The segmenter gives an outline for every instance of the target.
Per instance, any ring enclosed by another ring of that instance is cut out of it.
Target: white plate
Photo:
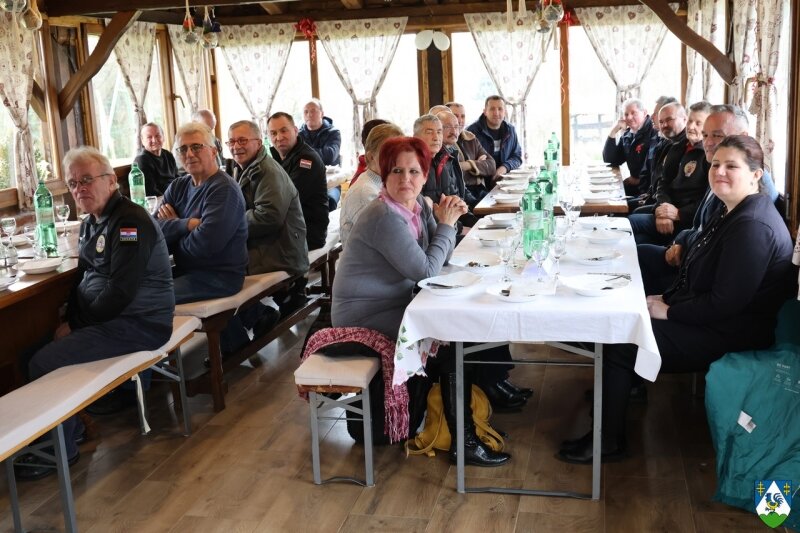
[[[501,301],[509,303],[523,303],[533,301],[538,295],[536,288],[530,284],[522,282],[514,282],[510,283],[498,283],[489,286],[486,291],[489,294],[494,296]],[[509,293],[505,294],[502,292],[507,289]]]
[[[502,263],[500,258],[497,254],[490,252],[475,251],[468,254],[454,254],[449,260],[449,264],[455,266],[462,268],[471,272],[480,273],[485,272],[490,269],[500,266]]]
[[[16,278],[14,277],[0,277],[0,291],[2,291],[6,290],[9,286],[15,282],[16,282]]]
[[[510,170],[507,174],[514,175],[532,175],[537,173],[537,169],[529,168],[516,168],[518,169]]]
[[[62,258],[50,258],[46,259],[35,259],[24,262],[20,262],[17,269],[27,274],[40,274],[50,272],[56,270],[60,265],[62,261]]]
[[[619,190],[619,186],[615,184],[590,184],[589,189],[592,193],[601,193],[599,194],[605,193],[610,194],[615,193]]]
[[[577,219],[577,223],[582,226],[590,229],[597,228],[603,228],[609,225],[612,221],[611,217],[605,215],[601,216],[600,215],[594,216],[581,217]]]
[[[588,193],[583,196],[584,200],[587,204],[598,203],[603,203],[607,202],[616,196],[606,192],[602,193]]]
[[[82,221],[79,220],[75,221],[68,220],[63,222],[56,222],[56,226],[58,230],[63,231],[64,228],[71,229],[75,228],[80,227]]]
[[[512,194],[517,193],[523,193],[527,190],[527,186],[523,184],[513,184],[509,185],[500,185],[500,188],[503,192]]]
[[[503,193],[499,194],[495,194],[494,199],[497,203],[504,204],[518,204],[522,197],[522,195],[518,194],[508,194]]]
[[[617,290],[625,287],[629,285],[631,281],[625,277],[614,276],[613,274],[606,275],[594,274],[586,274],[574,276],[562,276],[560,279],[562,284],[570,288],[580,295],[592,297],[597,297],[612,294]]]
[[[31,245],[31,241],[23,234],[20,234],[12,236],[12,242],[15,247],[23,247]]]
[[[607,185],[614,185],[618,183],[618,181],[616,178],[608,177],[591,177],[590,180],[590,186]]]
[[[484,218],[489,220],[493,225],[508,227],[512,227],[515,221],[516,217],[516,213],[495,213],[497,214],[492,214],[485,217]]]
[[[593,230],[579,232],[579,236],[586,238],[590,243],[597,244],[613,244],[630,235],[627,231],[607,228],[601,228]]]
[[[576,262],[586,265],[599,265],[606,264],[622,257],[622,253],[616,250],[602,250],[587,248],[567,255],[572,255]]]
[[[507,238],[507,230],[501,229],[478,229],[477,237],[482,246],[491,247],[497,246],[500,240]]]
[[[468,271],[463,270],[449,274],[428,278],[418,282],[418,286],[438,296],[452,296],[461,295],[470,292],[473,288],[473,286],[477,284],[482,280],[481,276]],[[428,286],[431,283],[445,285],[452,288],[441,288]]]

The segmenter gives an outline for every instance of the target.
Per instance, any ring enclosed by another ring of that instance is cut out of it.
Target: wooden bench
[[[143,351],[93,362],[62,367],[26,385],[0,397],[0,461],[5,461],[15,531],[23,532],[13,466],[14,459],[27,451],[27,447],[40,436],[50,433],[55,453],[55,460],[61,492],[61,498],[66,531],[73,532],[77,529],[62,422],[75,415],[85,407],[152,365],[182,344],[200,324],[194,317],[174,317],[172,336],[165,345],[154,351]]]

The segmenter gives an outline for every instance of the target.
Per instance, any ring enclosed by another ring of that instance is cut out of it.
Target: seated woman
[[[332,322],[334,327],[362,327],[374,330],[396,339],[405,309],[413,297],[413,289],[418,281],[437,275],[454,248],[456,234],[455,223],[468,207],[458,196],[445,196],[430,209],[419,194],[426,181],[431,159],[431,155],[425,143],[416,138],[400,137],[387,140],[380,150],[379,158],[383,187],[378,197],[363,210],[354,225],[339,263],[333,287]],[[482,444],[475,434],[470,407],[471,387],[465,386],[465,463],[481,466],[497,466],[510,460],[509,454],[494,452]],[[445,415],[452,436],[456,427],[454,357],[443,357],[441,385]],[[455,460],[455,439],[452,439],[451,460]]]
[[[769,197],[762,192],[763,151],[756,141],[748,136],[727,136],[718,146],[713,157],[709,174],[710,187],[723,204],[704,228],[687,252],[676,281],[663,295],[649,296],[647,300],[653,330],[662,360],[661,371],[667,373],[705,372],[710,364],[727,353],[766,348],[772,344],[778,309],[795,289],[795,276],[792,262],[792,243],[787,227]],[[628,344],[605,346],[603,372],[602,457],[606,462],[626,457],[625,418],[630,389],[637,379],[634,369],[637,347]],[[592,441],[590,433],[581,438],[563,443],[558,458],[571,463],[590,463],[592,459]]]

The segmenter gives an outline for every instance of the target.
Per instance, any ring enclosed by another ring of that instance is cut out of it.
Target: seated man
[[[681,231],[676,237],[673,244],[669,247],[645,244],[636,247],[646,295],[663,294],[676,278],[683,257],[711,217],[723,203],[709,190],[704,197],[694,216],[692,227]],[[728,135],[748,135],[748,118],[742,109],[733,105],[716,105],[709,108],[710,113],[702,125],[702,142],[707,165],[711,161],[717,146]],[[769,195],[774,202],[779,196],[770,173],[765,170],[761,180],[765,193]]]
[[[460,167],[449,164],[451,160],[457,161],[457,155],[452,148],[446,148],[443,144],[443,127],[439,118],[434,115],[424,115],[415,120],[413,128],[414,137],[424,140],[433,156],[427,180],[421,194],[433,203],[438,203],[443,195],[448,196],[455,195],[464,199],[465,191],[463,180],[460,174]]]
[[[653,203],[653,198],[648,193],[650,189],[651,181],[651,175],[653,171],[655,158],[661,149],[668,140],[661,135],[658,120],[659,113],[661,108],[670,103],[677,103],[677,98],[666,96],[661,96],[656,100],[651,118],[652,124],[657,136],[655,140],[650,145],[646,158],[639,175],[638,194],[628,201],[629,211],[631,212],[635,209],[644,205],[649,205]]]
[[[244,120],[231,124],[227,144],[235,161],[234,176],[240,187],[245,201],[248,236],[247,244],[249,257],[248,270],[250,274],[284,271],[293,276],[299,276],[293,286],[283,294],[273,295],[284,316],[306,302],[305,291],[309,266],[306,239],[306,228],[298,193],[289,176],[277,162],[270,157],[262,142],[261,130],[255,122]],[[254,335],[259,336],[277,322],[278,317],[268,307],[259,305],[249,312],[251,318],[243,317],[244,327],[254,327]]]
[[[623,103],[623,117],[619,119],[610,132],[603,148],[603,161],[618,167],[626,162],[631,176],[624,181],[626,195],[637,195],[639,191],[641,169],[648,155],[651,144],[656,143],[657,133],[653,127],[652,121],[641,100],[632,98]],[[616,136],[621,131],[623,132],[618,142]]]
[[[676,233],[691,226],[694,215],[708,187],[708,166],[702,144],[702,128],[711,105],[704,101],[693,104],[690,108],[686,130],[687,139],[682,157],[678,166],[678,171],[675,175],[665,174],[659,181],[655,196],[656,202],[653,214],[635,213],[629,217],[637,244],[658,244],[670,242]]]
[[[325,165],[334,166],[341,166],[340,150],[341,142],[341,135],[339,130],[333,126],[333,121],[328,117],[324,116],[322,105],[318,99],[312,98],[303,108],[304,123],[299,130],[299,136],[312,148],[317,152]],[[341,187],[339,186],[328,190],[329,204],[329,211],[335,210],[341,196]]]
[[[205,125],[197,122],[190,122],[180,127],[176,135],[176,151],[179,159],[188,174],[176,179],[166,191],[158,213],[158,220],[175,262],[174,284],[176,304],[229,296],[241,290],[248,262],[246,245],[247,239],[247,227],[243,197],[235,182],[218,167],[213,135]]]
[[[77,282],[68,301],[65,320],[55,331],[54,340],[35,353],[28,365],[29,378],[33,380],[64,366],[94,361],[140,351],[157,349],[168,341],[171,335],[174,306],[169,256],[163,235],[148,213],[118,192],[116,176],[107,158],[93,147],[81,147],[68,151],[63,162],[68,187],[77,205],[89,215],[80,228],[80,245]],[[31,465],[15,467],[17,479],[35,479],[55,472],[54,464],[31,454],[20,461]],[[76,441],[83,433],[83,425],[76,416],[63,422],[67,458],[72,465],[79,457]]]
[[[492,178],[494,182],[502,175],[521,166],[522,162],[521,150],[514,127],[505,120],[506,112],[504,99],[496,94],[486,98],[484,112],[479,119],[470,125],[467,130],[474,134],[487,153],[491,154],[496,164],[495,172]]]
[[[463,168],[461,165],[465,158],[458,144],[460,130],[457,117],[448,110],[437,112],[437,118],[439,118],[443,129],[443,144],[442,149],[447,151],[451,157],[448,164],[451,168],[451,172],[460,180],[464,187],[464,193],[462,197],[465,201],[470,209],[474,208],[478,201],[472,193],[470,189],[466,187]],[[470,221],[472,223],[467,223],[467,215],[462,216],[462,222],[471,227],[474,222],[474,215]]]
[[[288,113],[278,112],[268,118],[269,135],[272,146],[270,150],[272,156],[283,168],[291,178],[298,192],[306,225],[306,238],[309,251],[321,248],[325,245],[329,218],[329,208],[327,192],[327,182],[325,166],[318,154],[299,137],[293,118]]]
[[[225,168],[226,160],[223,153],[221,140],[215,136],[215,130],[217,123],[216,115],[210,109],[200,109],[192,114],[192,120],[206,125],[212,133],[214,140],[214,146],[217,150],[217,163],[220,168]]]
[[[170,151],[163,149],[164,136],[162,128],[153,122],[143,125],[140,131],[140,137],[142,149],[139,155],[134,160],[144,175],[146,196],[162,196],[169,184],[178,174],[175,158]]]
[[[404,136],[403,131],[397,126],[393,124],[381,124],[371,129],[364,146],[367,165],[366,171],[357,182],[349,188],[341,206],[340,223],[340,241],[344,247],[351,230],[362,210],[370,203],[377,198],[382,187],[382,180],[380,175],[379,152],[385,141],[391,138]]]
[[[465,109],[462,104],[451,102],[446,105],[456,118],[460,132],[457,141],[463,159],[458,160],[462,170],[466,188],[470,191],[477,203],[487,194],[496,171],[496,164],[493,157],[486,151],[473,133],[465,129]]]

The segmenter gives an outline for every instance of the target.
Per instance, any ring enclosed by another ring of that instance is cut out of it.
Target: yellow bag
[[[435,455],[434,449],[449,451],[451,443],[451,436],[443,412],[443,406],[440,385],[434,383],[427,397],[427,410],[424,429],[414,439],[413,445],[407,440],[406,445],[407,454],[418,455],[424,454],[430,457]],[[478,438],[488,447],[496,452],[503,451],[505,443],[503,437],[489,425],[489,419],[491,415],[491,406],[484,392],[477,385],[472,385],[472,397],[471,404],[473,420]]]

